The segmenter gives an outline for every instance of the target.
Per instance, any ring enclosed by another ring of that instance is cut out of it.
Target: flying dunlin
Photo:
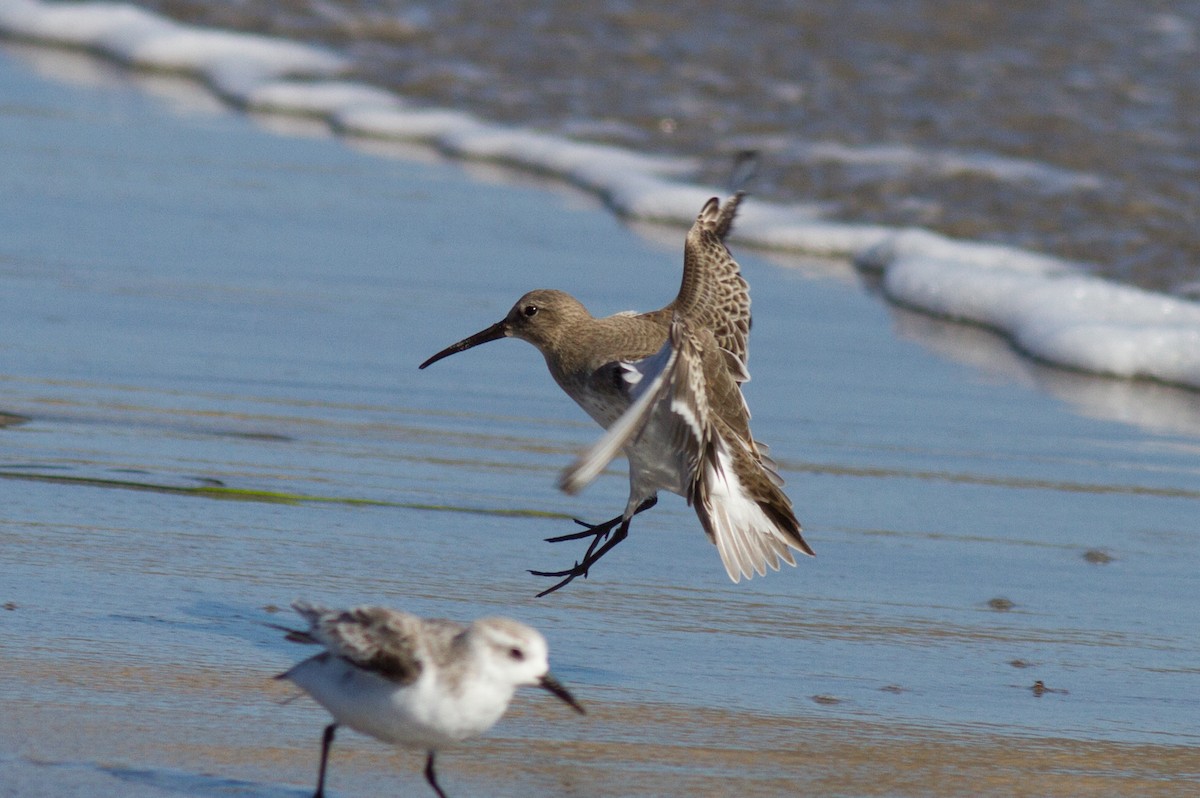
[[[443,350],[421,364],[422,369],[443,358],[487,342],[514,336],[539,348],[555,381],[608,432],[561,475],[559,486],[574,494],[591,482],[614,457],[623,452],[629,461],[630,494],[624,513],[599,525],[584,524],[585,531],[546,539],[552,542],[593,538],[582,559],[564,571],[530,573],[562,580],[538,595],[545,595],[581,576],[627,536],[632,517],[656,504],[659,489],[679,494],[692,505],[733,582],[779,568],[780,561],[796,565],[790,548],[812,555],[772,462],[750,432],[748,410],[739,385],[748,380],[747,351],[751,319],[748,286],[724,242],[743,195],[740,191],[721,205],[716,197],[707,201],[686,237],[682,285],[676,298],[663,309],[641,314],[627,312],[596,319],[573,296],[557,290],[534,290],[521,297],[503,320]]]

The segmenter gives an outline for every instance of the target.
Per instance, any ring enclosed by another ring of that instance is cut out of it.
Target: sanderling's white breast
[[[323,796],[328,752],[340,724],[388,743],[427,751],[425,777],[439,796],[446,797],[435,777],[434,762],[437,749],[482,734],[501,718],[519,685],[537,686],[549,691],[583,714],[583,708],[549,672],[547,643],[538,631],[508,618],[484,618],[467,625],[445,620],[425,619],[395,610],[365,606],[344,610],[332,610],[298,601],[292,606],[309,624],[305,631],[281,627],[291,641],[322,646],[323,650],[276,677],[293,682],[333,714],[334,721],[325,729],[315,798]]]

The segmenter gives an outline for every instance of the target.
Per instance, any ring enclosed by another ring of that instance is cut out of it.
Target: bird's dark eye
[[[539,311],[539,307],[535,305],[531,304],[524,308],[523,312],[526,317],[532,317],[536,315]]]
[[[515,647],[510,649],[508,653],[511,659],[518,662],[523,661],[525,657],[524,652],[519,648]]]

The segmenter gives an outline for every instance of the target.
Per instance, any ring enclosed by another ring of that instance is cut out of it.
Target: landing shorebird
[[[290,680],[324,706],[335,718],[324,730],[315,798],[323,798],[328,753],[338,726],[343,724],[385,742],[428,752],[424,776],[440,798],[447,798],[437,781],[433,763],[437,749],[481,734],[496,723],[508,707],[517,686],[537,686],[550,691],[580,713],[585,712],[568,691],[549,674],[547,643],[536,630],[507,618],[484,618],[466,626],[447,620],[428,620],[393,610],[376,607],[357,607],[346,611],[331,610],[298,601],[292,607],[309,623],[306,631],[279,627],[292,642],[320,645],[325,649],[275,678]]]
[[[659,489],[682,495],[693,506],[710,540],[715,544],[732,581],[778,569],[781,560],[795,566],[791,548],[812,555],[772,462],[750,433],[749,412],[739,385],[748,380],[747,350],[751,319],[748,286],[724,242],[743,194],[738,191],[722,206],[715,197],[707,201],[685,239],[683,281],[676,299],[660,310],[639,314],[628,312],[595,319],[578,300],[559,290],[534,290],[520,298],[503,320],[443,350],[421,364],[422,369],[445,357],[506,336],[528,341],[540,350],[554,379],[607,433],[562,473],[558,486],[572,495],[588,485],[616,455],[623,452],[629,461],[630,494],[624,513],[599,525],[580,522],[585,531],[546,539],[555,542],[593,537],[582,559],[563,571],[530,573],[562,580],[538,595],[545,596],[581,576],[627,536],[632,517],[656,504]]]

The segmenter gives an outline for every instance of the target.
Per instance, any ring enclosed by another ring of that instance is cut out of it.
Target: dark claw
[[[591,524],[579,519],[573,519],[578,525],[585,527],[583,531],[544,539],[553,543],[584,539],[590,536],[598,540],[605,537],[623,521],[623,517],[619,516],[599,524]]]
[[[579,570],[579,564],[577,561],[572,568],[560,571],[549,572],[533,570],[527,572],[536,576],[549,578],[568,577],[574,578],[581,575],[586,578],[588,572]]]
[[[586,525],[589,527],[585,531],[558,536],[546,538],[544,542],[550,542],[555,543],[583,539],[591,536],[602,537],[607,536],[611,530],[611,527],[599,532],[594,531],[599,525]]]
[[[578,577],[587,578],[590,567],[626,537],[628,532],[629,522],[620,516],[604,524],[590,525],[586,531],[547,539],[550,543],[591,537],[592,539],[582,559],[575,562],[571,568],[560,571],[530,571],[532,575],[549,578],[562,578],[559,582],[537,595],[541,597],[560,589]]]
[[[543,597],[560,589],[572,581],[577,578],[578,574],[571,574],[551,587],[536,594],[537,599]],[[545,573],[530,571],[530,573],[541,575],[550,575]],[[587,576],[586,571],[582,575],[585,579]]]
[[[578,519],[573,519],[580,525],[585,527],[585,531],[545,539],[554,543],[593,537],[582,560],[577,560],[571,568],[565,570],[550,572],[529,570],[532,575],[550,578],[562,578],[555,585],[537,594],[539,598],[554,592],[580,577],[587,578],[590,568],[608,552],[627,537],[631,519],[627,519],[622,515],[600,524],[589,524]],[[657,497],[651,497],[641,503],[634,513],[635,515],[654,506],[657,501]]]

